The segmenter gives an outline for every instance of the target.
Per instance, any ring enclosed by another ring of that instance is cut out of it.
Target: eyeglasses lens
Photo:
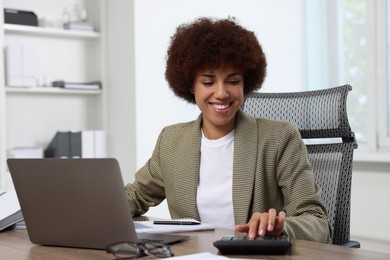
[[[106,252],[111,253],[118,259],[126,259],[145,256],[150,255],[160,258],[172,257],[173,255],[168,245],[158,242],[137,243],[127,242],[124,242],[111,245],[106,248]]]
[[[106,251],[113,254],[118,259],[122,259],[138,257],[146,255],[142,249],[135,243],[128,243],[124,242],[122,243],[114,244],[107,247]]]
[[[168,245],[162,243],[156,242],[148,242],[148,243],[143,244],[145,253],[153,255],[160,258],[172,257],[173,255]]]

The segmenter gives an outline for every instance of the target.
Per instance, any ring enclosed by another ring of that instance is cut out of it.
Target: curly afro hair
[[[176,30],[176,33],[171,37],[171,41],[167,51],[167,57],[165,77],[168,82],[170,87],[177,96],[191,103],[195,103],[195,98],[192,93],[194,77],[198,70],[205,67],[219,68],[225,65],[233,66],[244,71],[244,95],[246,96],[261,87],[266,75],[266,69],[267,65],[266,58],[261,46],[253,32],[247,30],[238,24],[234,18],[222,19],[218,20],[204,17],[196,19],[193,23],[180,25]]]

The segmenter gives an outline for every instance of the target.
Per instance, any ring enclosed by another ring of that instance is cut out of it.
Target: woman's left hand
[[[257,212],[253,214],[251,218],[247,224],[242,224],[236,225],[235,230],[241,232],[246,232],[251,240],[259,236],[280,236],[283,232],[285,216],[285,212],[281,211],[277,215],[275,209],[271,208],[266,212]]]

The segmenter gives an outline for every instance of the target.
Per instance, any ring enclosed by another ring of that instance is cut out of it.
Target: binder
[[[75,158],[94,158],[95,156],[94,132],[93,130],[92,130],[82,130],[84,131],[73,132],[71,133],[70,138],[70,157]]]
[[[70,156],[70,138],[71,132],[69,131],[57,131],[54,137],[46,149],[44,153],[46,158],[69,158]]]
[[[6,63],[6,84],[10,87],[35,87],[37,78],[36,74],[37,60],[35,51],[34,47],[26,45],[15,44],[11,44],[5,49]]]
[[[72,132],[70,138],[70,157],[75,158],[81,158],[82,154],[81,143],[82,138],[81,136],[81,132]]]
[[[94,133],[95,158],[103,158],[107,157],[106,152],[106,136],[105,131],[101,130],[95,130]]]

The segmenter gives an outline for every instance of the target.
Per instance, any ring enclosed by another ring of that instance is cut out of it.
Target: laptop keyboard
[[[285,236],[273,237],[268,236],[262,237],[258,237],[255,239],[250,239],[244,235],[229,235],[223,237],[223,238],[214,242],[214,246],[217,247],[221,254],[259,254],[263,255],[272,254],[285,254],[291,246],[291,242],[289,237]]]

